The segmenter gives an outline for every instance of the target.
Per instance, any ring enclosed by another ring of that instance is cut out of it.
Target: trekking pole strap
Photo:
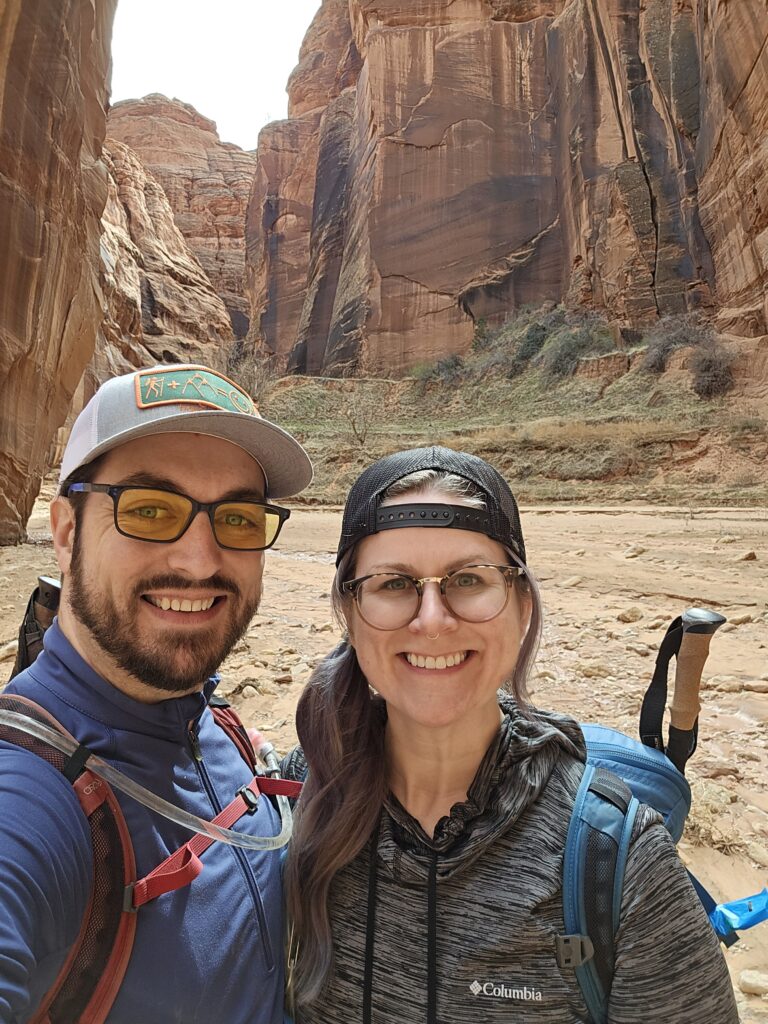
[[[663,735],[663,720],[667,699],[669,662],[679,651],[683,635],[682,617],[678,616],[670,625],[659,649],[652,679],[644,696],[641,709],[639,727],[640,739],[645,744],[662,752],[666,750]]]

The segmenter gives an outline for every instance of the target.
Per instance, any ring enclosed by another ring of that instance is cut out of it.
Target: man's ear
[[[75,534],[75,519],[72,503],[67,499],[57,496],[50,505],[50,515],[51,529],[54,549],[60,570],[62,574],[69,572],[72,556]]]

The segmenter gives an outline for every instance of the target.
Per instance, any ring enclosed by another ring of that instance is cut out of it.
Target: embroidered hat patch
[[[169,366],[167,369],[156,367],[145,372],[140,372],[135,375],[136,404],[140,409],[163,405],[190,405],[258,416],[257,407],[249,395],[231,380],[205,367],[199,366]]]

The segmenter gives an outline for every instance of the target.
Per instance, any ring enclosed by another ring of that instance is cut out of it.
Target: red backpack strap
[[[202,855],[216,840],[206,835],[196,834],[193,838],[173,853],[147,875],[133,885],[130,906],[135,910],[161,895],[182,888],[193,881],[203,871]],[[301,783],[287,780],[258,776],[239,791],[234,800],[213,819],[213,823],[228,829],[245,814],[256,810],[260,794],[279,795],[296,798],[301,791]]]
[[[252,772],[256,772],[258,761],[247,731],[238,715],[224,699],[214,694],[209,701],[209,707],[217,724],[223,729],[237,748],[241,756]]]
[[[136,927],[136,916],[123,908],[124,893],[136,877],[134,854],[124,817],[112,789],[106,782],[82,767],[87,759],[87,749],[81,746],[70,758],[49,744],[11,726],[2,725],[0,729],[0,738],[41,756],[70,780],[88,822],[93,854],[93,885],[79,934],[53,984],[29,1024],[101,1024],[106,1019],[121,985],[131,955]],[[4,693],[0,698],[0,708],[21,714],[54,728],[65,736],[70,735],[46,710],[26,698]]]

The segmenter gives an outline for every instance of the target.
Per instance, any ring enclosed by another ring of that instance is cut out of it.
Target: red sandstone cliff
[[[245,213],[256,165],[256,154],[219,140],[214,122],[204,117],[188,104],[153,93],[141,99],[116,103],[109,111],[108,133],[111,138],[129,145],[166,192],[177,226],[228,310],[236,337],[245,337],[249,322],[249,305],[245,294],[244,231]]]
[[[645,324],[662,314],[704,306],[720,309],[730,329],[766,334],[764,214],[768,77],[768,15],[763,0],[644,0],[433,0],[415,5],[398,0],[325,0],[304,41],[299,66],[290,79],[291,117],[263,130],[246,228],[248,279],[254,317],[252,336],[300,372],[338,372],[348,366],[395,371],[469,347],[476,319],[499,317],[520,305],[550,300],[597,307],[624,323]]]
[[[100,219],[107,196],[107,172],[100,155],[104,137],[110,36],[116,0],[62,0],[56,4],[35,0],[0,0],[0,271],[3,286],[0,290],[0,544],[20,541],[45,467],[45,459],[54,431],[64,420],[73,394],[92,352],[99,319],[99,257]]]

